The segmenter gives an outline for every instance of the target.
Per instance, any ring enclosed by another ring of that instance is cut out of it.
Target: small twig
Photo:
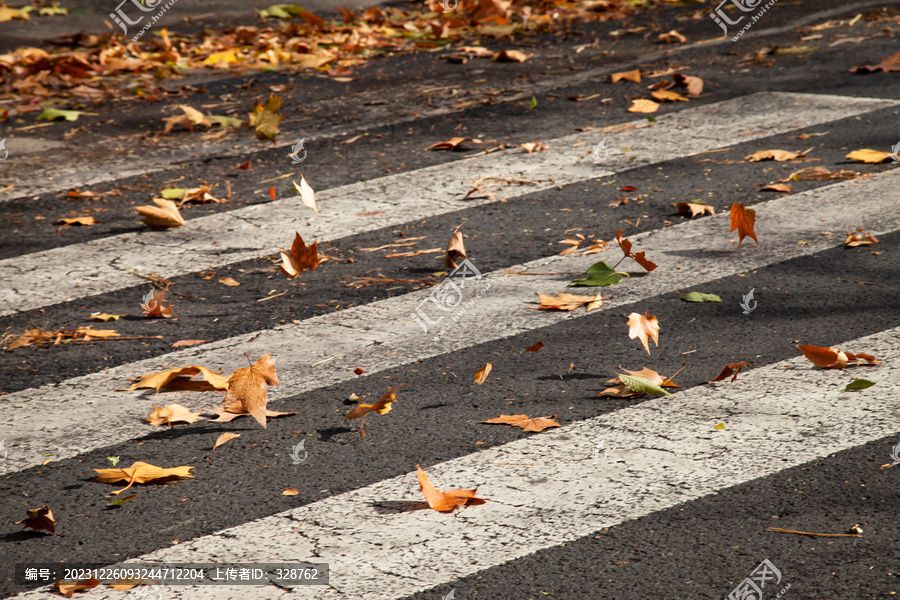
[[[312,367],[328,362],[341,356],[343,356],[346,354],[339,354],[315,363],[309,366]]]
[[[287,293],[288,291],[289,290],[285,290],[285,291],[279,294],[273,295],[266,297],[257,300],[257,302],[265,301],[274,298],[281,296]]]
[[[817,533],[806,532],[794,530],[779,528],[772,527],[768,527],[766,531],[774,532],[789,533],[804,535],[827,537],[862,537],[858,534],[839,534]]]

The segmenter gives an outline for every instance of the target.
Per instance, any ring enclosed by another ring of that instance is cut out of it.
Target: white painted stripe
[[[486,275],[477,289],[467,285],[465,303],[482,294],[473,307],[436,343],[434,328],[426,335],[409,316],[433,290],[423,290],[264,331],[244,335],[105,370],[101,372],[4,396],[7,426],[3,432],[9,457],[0,467],[0,474],[40,464],[50,450],[61,460],[89,450],[139,437],[154,429],[143,422],[156,398],[150,393],[112,391],[125,386],[127,378],[175,366],[198,365],[229,371],[245,365],[244,351],[252,357],[269,352],[277,359],[282,385],[269,391],[273,408],[280,408],[278,400],[356,377],[352,369],[360,367],[370,374],[574,318],[581,318],[645,299],[841,245],[841,236],[819,236],[824,225],[836,233],[862,226],[878,234],[900,229],[900,204],[895,200],[900,186],[900,171],[890,171],[868,179],[844,182],[758,204],[756,228],[761,247],[746,239],[742,249],[733,253],[728,212],[629,238],[660,267],[648,276],[631,278],[603,291],[616,296],[594,312],[558,313],[531,309],[537,293],[563,290],[572,276],[518,276],[497,272]],[[622,252],[615,246],[600,254],[586,257],[550,257],[512,268],[539,272],[583,272],[592,263],[602,259],[615,264]],[[164,398],[195,408],[211,405],[209,393],[169,392]],[[334,355],[343,355],[316,367],[310,366]],[[812,247],[796,244],[801,239],[811,240]],[[574,291],[597,292],[596,288],[581,288]],[[96,414],[106,415],[101,423],[96,421]],[[437,318],[434,309],[427,310],[431,318]]]
[[[315,218],[297,197],[195,219],[178,229],[162,232],[146,231],[100,239],[0,261],[0,316],[145,283],[131,271],[172,277],[254,258],[288,245],[297,228],[305,238],[323,242],[518,196],[715,149],[855,115],[897,104],[890,100],[778,93],[760,93],[660,117],[656,126],[614,134],[582,133],[549,141],[550,150],[531,154],[515,149],[327,190],[318,195],[320,215]],[[495,200],[461,200],[474,181],[483,176],[533,180],[535,184],[500,190]],[[610,148],[631,147],[627,153],[612,153],[602,171],[587,157],[582,157],[604,135]],[[357,214],[378,211],[380,215],[365,217]],[[313,223],[309,228],[302,224],[308,219]],[[307,178],[315,185],[314,173]]]
[[[878,392],[851,395],[840,391],[852,377],[847,371],[819,370],[802,357],[741,374],[737,382],[703,385],[601,416],[436,465],[427,470],[437,488],[478,488],[478,496],[492,501],[451,515],[396,506],[397,502],[422,502],[414,472],[145,555],[138,560],[209,563],[311,561],[329,563],[331,586],[296,586],[289,597],[315,599],[339,598],[366,600],[391,600],[434,587],[625,522],[893,434],[897,429],[894,398],[900,391],[900,367],[895,360],[865,370],[866,376],[878,382]],[[241,599],[254,600],[285,597],[287,593],[275,587],[168,587],[165,596],[195,600],[225,600],[240,590]],[[846,347],[882,356],[896,356],[900,350],[900,328],[846,342]],[[121,598],[121,592],[94,589],[92,599]],[[591,449],[603,440],[607,459],[594,462]],[[19,595],[23,599],[43,593],[35,591]],[[884,460],[889,461],[890,448],[885,444]],[[714,429],[722,421],[726,429]]]

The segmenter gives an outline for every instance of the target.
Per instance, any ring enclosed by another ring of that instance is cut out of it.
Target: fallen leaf
[[[827,368],[844,369],[850,363],[857,363],[864,359],[871,364],[879,364],[882,362],[869,354],[855,354],[847,352],[843,352],[833,347],[822,347],[807,345],[797,345],[797,347],[803,354],[803,355],[817,366],[823,368]]]
[[[360,428],[361,437],[365,437],[364,426],[365,420],[368,414],[373,411],[382,415],[390,412],[393,403],[397,398],[397,387],[391,387],[375,404],[367,404],[361,403],[347,413],[346,418],[351,419],[362,417]]]
[[[678,214],[693,217],[706,214],[714,215],[715,211],[714,207],[702,204],[687,202],[682,202],[673,204],[678,210]]]
[[[721,298],[717,295],[713,294],[709,294],[697,292],[689,292],[688,294],[684,295],[681,299],[688,302],[722,302]]]
[[[628,112],[643,113],[653,113],[657,111],[660,105],[660,104],[648,99],[634,99],[631,107],[627,108]]]
[[[639,338],[649,355],[650,353],[648,343],[648,339],[652,338],[658,348],[659,323],[656,317],[645,314],[645,315],[633,313],[629,314],[627,324],[629,328],[629,339]]]
[[[286,496],[295,496],[299,494],[298,490],[295,488],[286,488],[282,493],[281,495]]]
[[[217,414],[217,418],[208,420],[212,423],[230,422],[239,417],[246,416],[252,416],[244,407],[241,401],[237,400],[226,406],[222,406],[213,408],[204,408],[203,410]],[[267,408],[264,410],[266,418],[273,418],[298,414],[295,412],[286,412],[274,411]]]
[[[528,153],[538,152],[547,150],[549,147],[540,142],[529,142],[520,144],[521,147]]]
[[[703,90],[704,82],[701,78],[693,76],[687,76],[681,73],[674,73],[673,77],[676,87],[683,87],[687,89],[689,95],[695,97],[700,95]]]
[[[4,350],[9,351],[21,347],[33,345],[40,347],[46,347],[70,341],[82,341],[87,342],[93,339],[118,338],[119,334],[114,330],[95,330],[90,327],[79,327],[74,329],[51,331],[40,329],[27,330],[24,334],[3,336]]]
[[[364,370],[358,367],[354,369],[354,373],[359,376],[363,375],[365,372]]]
[[[161,316],[165,318],[170,318],[173,314],[173,310],[169,302],[164,303],[166,291],[154,289],[143,298],[144,302],[141,306],[142,313],[146,316]]]
[[[599,292],[596,296],[586,296],[564,293],[560,293],[557,298],[547,294],[539,293],[541,305],[533,308],[540,310],[549,310],[572,311],[583,306],[589,311],[601,307],[603,298]]]
[[[171,404],[164,407],[158,407],[154,404],[151,415],[147,419],[150,425],[156,426],[168,424],[170,428],[176,423],[185,423],[189,424],[195,422],[200,416],[199,412],[193,413],[185,406],[178,404]]]
[[[279,131],[279,123],[285,116],[276,114],[281,107],[282,101],[280,96],[270,95],[265,104],[255,103],[253,110],[250,114],[248,125],[255,130],[258,140],[269,140],[275,143],[277,134]]]
[[[731,382],[734,382],[742,369],[751,366],[747,363],[742,361],[737,363],[730,363],[726,365],[718,376],[711,381],[721,381],[730,376],[732,377]]]
[[[228,378],[201,366],[190,366],[170,369],[161,372],[146,374],[142,376],[140,380],[133,384],[129,388],[120,391],[132,391],[138,389],[156,389],[158,394],[160,389],[166,387],[175,379],[182,376],[191,376],[200,374],[206,382],[208,382],[212,389],[223,390],[227,389],[227,384]]]
[[[672,30],[666,33],[659,34],[657,41],[660,43],[665,43],[669,44],[674,43],[684,43],[688,40],[686,37],[675,30]]]
[[[237,166],[243,171],[246,171],[251,168],[251,161],[249,160]]]
[[[299,193],[302,203],[306,206],[313,209],[317,214],[319,213],[316,202],[314,190],[309,185],[303,176],[301,174],[301,181],[299,185],[295,182],[292,182],[296,191]]]
[[[271,186],[269,190],[269,194],[273,201],[274,200],[276,199],[276,194],[275,187],[273,186]]]
[[[67,121],[76,121],[80,115],[85,114],[91,116],[98,116],[98,113],[90,113],[74,110],[65,110],[53,108],[45,108],[37,118],[35,119],[41,121],[53,121],[61,119]]]
[[[497,62],[523,62],[529,59],[532,55],[526,55],[524,52],[516,50],[502,50],[492,59]]]
[[[96,224],[97,222],[94,217],[88,216],[83,217],[67,218],[61,218],[56,221],[56,223],[62,223],[62,226],[57,229],[58,232],[67,227],[74,225],[87,226]]]
[[[464,247],[463,236],[461,232],[455,231],[447,245],[445,260],[445,267],[454,269],[457,268],[459,260],[465,260],[467,255]]]
[[[560,424],[548,417],[536,418],[529,418],[525,415],[500,415],[499,417],[478,423],[497,424],[508,424],[513,426],[522,428],[524,431],[539,432],[551,427],[560,427]]]
[[[745,156],[744,159],[750,162],[757,162],[771,160],[778,162],[782,162],[792,160],[802,156],[806,156],[805,152],[793,152],[777,149],[772,150],[761,150],[756,152],[751,155]]]
[[[212,53],[202,61],[202,64],[208,66],[216,66],[220,64],[226,65],[236,63],[237,59],[236,54],[238,50],[233,48],[224,51]]]
[[[637,397],[649,392],[640,390],[646,389],[647,383],[659,387],[681,387],[668,379],[665,379],[655,371],[646,367],[639,371],[623,370],[631,376],[630,383],[635,386],[635,390],[624,383],[620,376],[609,380],[607,383],[619,384],[614,387],[608,388],[599,393],[598,397],[606,396],[632,398]],[[661,394],[658,390],[650,393],[655,393],[659,395],[667,395]]]
[[[625,387],[634,392],[641,394],[650,394],[670,396],[671,394],[655,383],[645,378],[638,376],[618,374],[619,379]]]
[[[857,161],[869,164],[875,164],[892,161],[894,155],[890,153],[878,151],[870,149],[860,149],[852,152],[846,155],[847,160]]]
[[[230,277],[220,277],[218,280],[219,283],[230,287],[237,287],[241,283]]]
[[[645,252],[631,253],[632,243],[627,238],[623,239],[621,230],[617,230],[616,240],[626,257],[630,257],[640,264],[643,268],[649,272],[651,272],[657,268],[657,265],[645,258]]]
[[[47,504],[42,507],[35,509],[29,509],[26,511],[27,517],[14,524],[22,524],[26,527],[38,531],[46,531],[52,534],[55,533],[55,519]]]
[[[314,270],[320,263],[317,250],[317,242],[313,242],[310,246],[306,246],[299,233],[295,231],[295,238],[290,253],[279,248],[282,260],[282,264],[278,267],[284,275],[289,279],[297,278],[303,270]]]
[[[759,244],[754,228],[756,216],[755,210],[747,208],[741,203],[734,203],[731,208],[730,215],[730,231],[738,230],[739,240],[738,249],[740,247],[744,238],[749,237]]]
[[[788,184],[780,183],[776,183],[774,184],[769,184],[761,188],[761,191],[791,192],[792,186]]]
[[[121,316],[127,316],[124,314],[118,314],[98,313],[94,313],[86,318],[105,322],[118,320]]]
[[[10,8],[5,5],[0,6],[0,22],[5,22],[13,19],[28,20],[30,19],[28,12],[35,9],[31,6],[25,6],[21,8]]]
[[[880,241],[869,232],[862,233],[862,228],[858,228],[857,233],[847,232],[847,238],[844,243],[846,247],[856,247],[862,245],[871,245],[879,243]]]
[[[679,93],[666,90],[659,90],[651,92],[651,96],[660,101],[679,102],[686,102],[690,100]]]
[[[492,362],[488,362],[484,367],[480,369],[476,372],[474,377],[476,384],[481,385],[485,382],[488,376],[492,369]]]
[[[858,178],[867,176],[860,173],[842,169],[838,171],[831,171],[821,166],[817,167],[808,167],[793,173],[785,179],[781,180],[781,182],[808,180],[838,180]]]
[[[628,273],[616,271],[613,266],[603,260],[590,266],[587,271],[587,277],[574,279],[571,285],[575,287],[589,287],[613,285],[619,282],[623,277],[630,276]]]
[[[544,345],[544,341],[539,341],[532,345],[527,348],[526,347],[526,352],[536,352],[541,349]]]
[[[180,340],[176,342],[172,345],[173,348],[188,347],[198,345],[203,343],[211,341],[207,339],[205,340]]]
[[[631,71],[614,73],[610,75],[610,82],[614,84],[621,80],[626,80],[638,83],[641,81],[640,70],[636,69]]]
[[[485,500],[475,497],[477,489],[469,490],[465,490],[457,489],[446,492],[441,492],[434,487],[430,482],[425,472],[417,465],[417,476],[420,488],[430,508],[440,512],[451,512],[456,509],[467,504],[476,505],[484,504]]]
[[[861,66],[850,69],[850,72],[863,74],[881,71],[886,73],[893,72],[900,72],[900,52],[884,58],[878,65]]]
[[[481,139],[470,138],[454,137],[447,141],[436,143],[426,149],[429,150],[454,150],[463,143],[470,142],[474,144],[482,144]]]
[[[849,391],[866,389],[876,384],[871,381],[863,379],[855,379],[845,387],[842,391]]]
[[[242,435],[230,432],[226,432],[219,435],[212,449],[214,450],[219,447],[231,440],[237,438]]]
[[[250,367],[237,369],[227,382],[227,394],[222,404],[228,405],[235,402],[240,401],[245,411],[256,419],[263,428],[267,428],[266,421],[267,385],[281,385],[276,373],[275,364],[276,360],[267,353],[261,357]]]
[[[57,580],[52,589],[69,598],[72,598],[75,592],[82,592],[97,587],[101,582],[97,579],[92,577],[87,579],[81,580],[74,583],[64,583],[60,580]]]
[[[725,430],[725,426],[724,423],[719,423],[714,426],[715,429],[721,430]]]
[[[129,468],[95,469],[99,476],[93,481],[105,483],[112,483],[124,480],[130,481],[127,487],[110,493],[118,494],[128,489],[135,483],[143,484],[150,481],[193,477],[189,471],[195,467],[187,466],[168,468],[163,468],[142,462],[135,462]]]
[[[153,201],[157,206],[139,206],[134,208],[142,215],[142,221],[150,227],[157,228],[165,228],[178,227],[185,224],[185,222],[174,202],[160,198],[154,198]]]

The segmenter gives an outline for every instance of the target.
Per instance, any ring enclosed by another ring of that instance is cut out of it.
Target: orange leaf
[[[761,191],[791,192],[792,186],[788,184],[780,183],[776,183],[774,184],[769,184],[761,188]]]
[[[276,199],[275,187],[273,185],[271,188],[270,186],[269,194],[273,201],[274,200]]]
[[[310,246],[306,246],[299,233],[295,231],[295,239],[292,245],[290,253],[279,248],[283,264],[278,267],[288,279],[296,278],[303,270],[314,270],[320,263],[317,251],[317,242],[313,242]]]
[[[54,590],[67,597],[72,599],[74,592],[82,592],[97,587],[101,582],[97,579],[92,577],[75,583],[62,583],[61,580],[57,580],[53,587]]]
[[[626,80],[638,83],[641,81],[640,70],[636,69],[631,71],[615,73],[611,74],[610,79],[610,83],[616,83],[621,80]]]
[[[499,417],[478,423],[499,424],[507,424],[521,428],[525,431],[538,432],[551,427],[560,427],[559,423],[547,417],[539,418],[529,418],[525,415],[500,415]]]
[[[485,366],[477,371],[474,376],[476,384],[482,385],[485,381],[492,369],[492,363],[488,362]]]
[[[847,238],[844,243],[846,247],[856,247],[862,245],[870,245],[879,243],[879,240],[876,238],[869,232],[862,233],[862,228],[858,228],[858,233],[847,232]]]
[[[582,306],[588,311],[592,310],[601,306],[603,298],[599,292],[596,296],[587,296],[565,293],[560,293],[557,298],[547,294],[539,293],[541,305],[533,308],[541,310],[549,310],[572,311]]]
[[[742,369],[750,366],[745,361],[741,361],[737,363],[730,363],[724,367],[720,374],[714,379],[711,381],[721,381],[732,375],[731,382],[734,382]]]
[[[426,149],[429,150],[455,150],[457,147],[466,142],[470,142],[474,144],[482,144],[481,139],[470,138],[454,137],[447,141],[434,144]]]
[[[701,78],[693,76],[687,76],[680,73],[674,73],[673,77],[676,87],[682,87],[686,88],[690,96],[699,96],[703,90],[704,82]]]
[[[738,230],[739,240],[738,249],[740,247],[744,238],[749,237],[759,244],[754,229],[756,214],[754,210],[747,208],[741,203],[734,203],[731,208],[730,214],[731,220],[731,227],[730,231]]]
[[[196,366],[191,366],[169,369],[161,372],[148,374],[143,375],[141,379],[126,389],[120,391],[132,391],[138,389],[155,389],[158,391],[164,387],[172,387],[172,382],[177,378],[201,374],[206,382],[208,382],[213,389],[224,390],[227,388],[227,384],[228,378],[219,374],[213,372],[205,367]]]
[[[144,223],[150,227],[155,228],[170,228],[184,225],[185,222],[174,202],[164,199],[154,197],[153,202],[158,206],[140,206],[135,208],[140,214]]]
[[[539,341],[534,344],[530,346],[526,349],[526,352],[536,352],[541,349],[544,345],[544,341]]]
[[[231,440],[241,436],[241,434],[239,434],[228,432],[226,432],[219,435],[212,449],[213,450]]]
[[[147,421],[154,426],[168,424],[170,428],[176,423],[185,423],[189,424],[194,422],[200,417],[200,413],[191,413],[187,407],[179,404],[171,404],[164,407],[158,407],[153,404],[153,410]]]
[[[228,380],[227,394],[222,404],[228,404],[240,401],[245,411],[255,418],[259,424],[266,428],[267,385],[280,385],[275,368],[275,360],[267,353],[256,361],[251,367],[237,369]]]
[[[462,233],[458,231],[455,231],[449,242],[446,250],[445,263],[445,267],[454,269],[458,267],[457,260],[465,260],[467,255],[464,246]]]
[[[111,493],[118,494],[128,489],[134,484],[157,480],[163,480],[171,478],[184,478],[193,477],[189,471],[195,467],[186,466],[171,468],[163,468],[142,462],[135,462],[128,468],[94,469],[99,476],[94,481],[106,483],[111,483],[123,480],[130,481],[127,487]]]
[[[390,411],[392,407],[392,402],[397,399],[397,387],[391,387],[375,404],[360,404],[356,407],[348,412],[346,416],[349,420],[362,417],[360,428],[361,437],[365,437],[364,426],[365,419],[369,413],[374,411],[382,415]]]
[[[430,508],[440,512],[451,512],[457,508],[468,504],[477,505],[484,504],[486,500],[475,497],[477,489],[471,490],[465,490],[457,489],[446,492],[442,492],[436,489],[430,482],[425,472],[417,465],[417,476],[421,491],[425,497]]]
[[[678,210],[678,215],[689,215],[690,217],[694,217],[698,215],[703,215],[707,213],[711,215],[715,215],[715,209],[711,206],[688,202],[682,202],[673,204]]]
[[[650,353],[648,343],[648,339],[652,338],[658,348],[659,323],[656,317],[645,314],[631,313],[628,317],[627,324],[629,328],[629,339],[639,338],[649,355]]]
[[[807,345],[797,345],[797,348],[814,364],[819,367],[824,368],[844,369],[849,363],[864,360],[872,364],[879,364],[882,362],[871,355],[865,354],[855,354],[843,352],[833,347],[822,347]]]
[[[162,290],[158,290],[154,289],[143,298],[144,302],[141,306],[141,310],[145,316],[161,316],[165,318],[169,318],[174,314],[170,302],[164,303],[166,292]]]
[[[34,530],[42,530],[51,533],[55,533],[55,520],[51,510],[49,508],[47,504],[42,507],[35,509],[27,509],[27,517],[15,524],[24,524],[24,526]]]
[[[652,113],[657,111],[660,105],[652,100],[644,99],[634,99],[631,107],[627,108],[628,112],[645,113]]]
[[[626,256],[631,258],[638,262],[643,268],[649,272],[651,272],[657,268],[657,265],[645,258],[645,252],[631,253],[632,243],[628,240],[622,238],[622,230],[617,230],[616,240]]]

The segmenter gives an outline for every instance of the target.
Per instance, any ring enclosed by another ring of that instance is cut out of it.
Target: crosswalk
[[[900,385],[895,358],[900,352],[900,328],[895,315],[861,333],[809,321],[808,336],[831,337],[840,348],[888,359],[851,376],[878,381],[872,392],[848,394],[849,372],[817,369],[793,351],[782,359],[763,356],[734,383],[691,383],[671,397],[653,398],[566,420],[561,428],[438,451],[430,448],[449,425],[426,419],[407,435],[408,464],[386,468],[372,482],[356,471],[390,445],[376,436],[343,439],[319,467],[333,473],[333,496],[305,492],[299,505],[224,519],[202,507],[183,523],[204,520],[198,533],[173,545],[141,532],[137,546],[111,546],[99,555],[110,565],[121,559],[201,563],[306,560],[330,563],[329,586],[228,588],[170,586],[166,598],[405,598],[644,517],[855,447],[888,439],[898,431],[894,398]],[[626,331],[603,330],[621,312],[640,312],[679,291],[733,286],[734,277],[776,283],[775,270],[818,270],[824,263],[864,256],[843,252],[843,232],[863,227],[883,240],[879,255],[858,269],[882,280],[856,283],[844,293],[859,301],[861,285],[889,285],[886,273],[896,274],[896,233],[900,228],[900,174],[890,168],[859,179],[838,182],[756,203],[758,246],[746,241],[737,251],[727,211],[628,236],[659,268],[602,290],[606,300],[596,311],[555,312],[535,310],[538,292],[565,291],[572,278],[600,259],[614,264],[622,255],[616,244],[596,255],[545,256],[489,272],[463,288],[467,309],[447,314],[445,324],[422,328],[413,317],[434,290],[415,291],[296,322],[243,334],[3,395],[5,457],[0,472],[10,482],[38,482],[46,470],[56,482],[86,480],[96,457],[160,447],[158,431],[143,422],[153,403],[215,406],[208,392],[119,392],[130,378],[169,367],[199,364],[227,372],[268,351],[276,358],[282,385],[269,390],[269,407],[293,412],[316,402],[308,414],[325,423],[322,441],[346,433],[335,426],[347,407],[334,399],[359,377],[353,370],[364,365],[372,395],[420,370],[436,374],[448,362],[470,383],[476,357],[499,355],[500,344],[540,337],[570,339],[573,347],[622,344]],[[195,219],[179,230],[118,235],[0,261],[0,317],[56,310],[62,303],[146,285],[135,273],[155,272],[171,277],[259,258],[287,245],[296,229],[308,240],[333,241],[470,209],[558,193],[583,182],[613,177],[827,123],[834,124],[898,105],[894,100],[788,93],[759,93],[660,116],[653,126],[638,120],[613,132],[590,131],[548,140],[546,152],[502,151],[321,191],[316,217],[296,197]],[[499,379],[477,388],[403,390],[421,415],[435,406],[470,403],[494,415],[520,409],[490,384],[537,390],[543,375],[497,371]],[[489,502],[448,515],[422,509],[414,467],[420,461],[439,488],[475,489]],[[239,468],[185,438],[167,440],[166,462],[206,460],[212,466],[191,482],[218,491]],[[691,358],[679,343],[719,344],[694,324],[665,321],[656,350],[670,363]],[[271,422],[268,431],[243,428],[245,438],[287,446],[298,428],[316,430],[303,414]],[[483,177],[528,181],[488,198],[464,199],[474,182]],[[601,136],[616,151],[599,167],[584,155]],[[589,385],[559,377],[560,389],[597,390],[607,372],[601,371]],[[414,419],[401,402],[382,421],[395,434],[393,419]],[[124,592],[97,587],[90,598],[124,599]],[[559,416],[594,399],[569,399],[559,403]],[[28,489],[28,502],[41,504],[42,489]],[[723,364],[738,358],[703,347]],[[70,540],[91,528],[71,522]],[[19,592],[20,597],[46,597],[43,588]],[[150,503],[157,487],[140,491]],[[200,421],[189,429],[200,436],[205,425]],[[745,320],[732,326],[747,336]],[[303,481],[312,491],[327,484]],[[722,343],[736,352],[740,341]]]

